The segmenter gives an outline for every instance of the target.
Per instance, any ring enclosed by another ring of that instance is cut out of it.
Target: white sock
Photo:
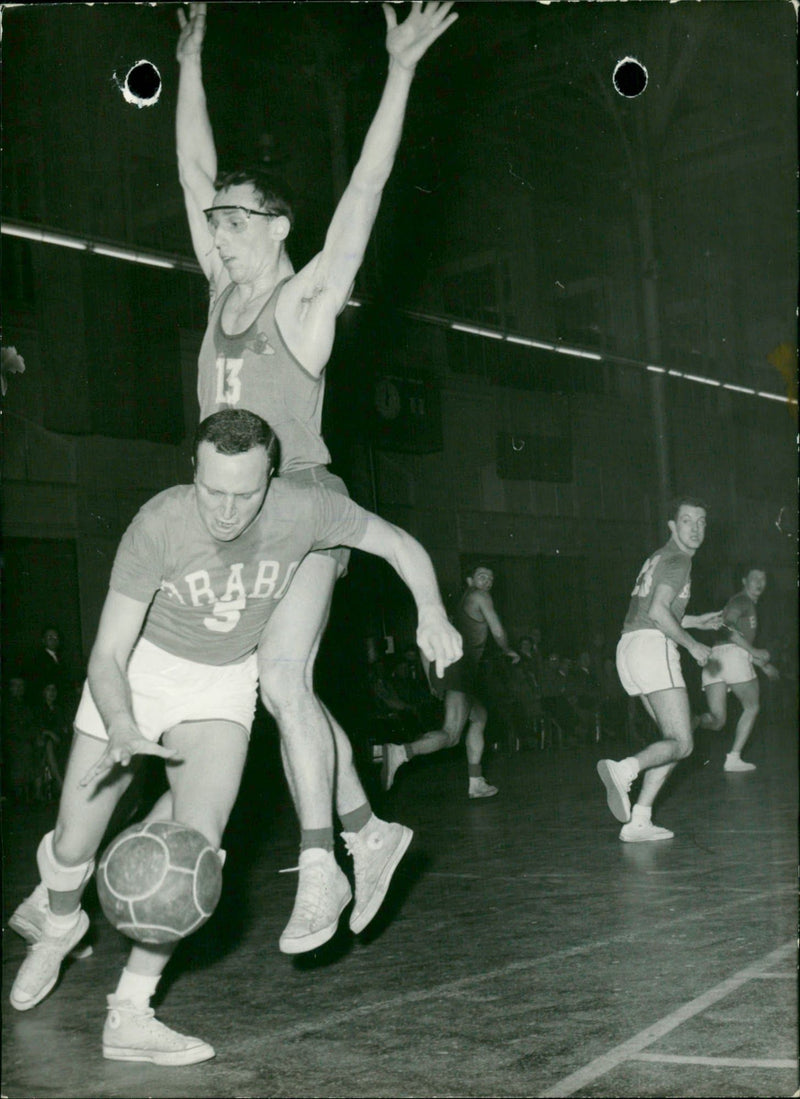
[[[55,914],[48,908],[43,929],[44,934],[53,937],[61,937],[73,929],[76,925],[78,921],[80,912],[80,906],[72,912],[65,915],[61,915]]]
[[[632,821],[637,821],[643,823],[651,821],[652,807],[637,804],[632,807]]]
[[[154,976],[137,974],[124,967],[115,994],[121,1000],[131,1001],[138,1007],[147,1008],[160,979],[160,974]]]
[[[727,754],[727,758],[731,759],[735,759],[740,758],[740,752],[734,751],[732,751]]]
[[[621,761],[624,764],[631,770],[634,778],[638,776],[640,772],[640,767],[638,761],[635,757],[629,757]]]

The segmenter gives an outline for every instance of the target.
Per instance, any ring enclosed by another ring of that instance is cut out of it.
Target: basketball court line
[[[797,946],[792,940],[762,958],[656,1022],[540,1093],[542,1099],[570,1096],[626,1062],[643,1059],[639,1057],[648,1046],[752,980],[760,976],[771,966],[782,962],[795,952]],[[706,1063],[705,1060],[690,1059],[688,1063]],[[796,1062],[791,1061],[788,1067],[796,1068]],[[785,1067],[781,1064],[769,1067]]]
[[[524,974],[540,967],[557,965],[567,959],[619,945],[631,944],[646,935],[649,939],[662,931],[675,931],[675,918],[671,917],[657,921],[638,931],[621,933],[607,938],[589,941],[538,957],[510,963],[426,988],[412,991],[325,1014],[324,1018],[297,1023],[272,1032],[273,1039],[278,1042],[291,1041],[322,1033],[383,1011],[396,1012],[409,1005],[455,996],[486,983],[496,982],[510,975]],[[775,890],[755,894],[709,909],[694,913],[683,918],[682,924],[702,922],[717,914],[723,914],[742,907],[775,899]]]
[[[720,1067],[750,1068],[755,1067],[785,1069],[792,1069],[797,1067],[797,1061],[793,1059],[739,1058],[730,1057],[686,1056],[670,1054],[652,1054],[644,1052],[629,1058],[630,1061],[670,1064],[687,1064]]]

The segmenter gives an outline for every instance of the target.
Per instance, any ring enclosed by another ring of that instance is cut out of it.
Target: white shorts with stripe
[[[621,684],[629,696],[647,695],[672,688],[686,688],[682,674],[678,646],[658,629],[641,629],[622,634],[616,652],[616,665]]]
[[[702,671],[702,684],[703,688],[713,683],[725,683],[728,687],[754,680],[757,676],[750,654],[737,645],[730,643],[720,645],[716,645],[712,648],[711,657],[720,663],[719,671],[715,673],[709,672],[705,666]]]
[[[220,666],[203,664],[175,656],[141,638],[136,645],[128,665],[128,678],[131,690],[134,717],[143,736],[156,743],[165,732],[181,723],[218,720],[231,722],[242,726],[249,737],[255,712],[258,686],[257,662],[255,652],[242,663]],[[84,685],[81,699],[74,722],[76,730],[101,740],[108,740],[106,728],[94,701],[87,681]]]

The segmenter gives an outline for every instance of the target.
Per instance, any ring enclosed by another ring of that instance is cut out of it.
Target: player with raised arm
[[[281,442],[280,478],[300,484],[319,483],[346,495],[346,487],[327,467],[331,458],[320,432],[326,367],[332,350],[337,318],[347,304],[399,146],[409,92],[418,61],[456,19],[451,3],[415,3],[401,24],[392,5],[383,4],[389,65],[385,88],[352,176],[336,208],[321,251],[296,273],[285,247],[294,220],[291,204],[282,182],[260,169],[217,176],[217,155],[204,92],[201,63],[207,4],[191,4],[188,17],[180,11],[181,31],[177,51],[180,72],[176,121],[178,166],[194,249],[211,288],[211,309],[197,369],[201,417],[224,407],[248,408],[272,424]],[[300,879],[294,911],[280,938],[280,949],[291,954],[309,950],[334,934],[338,916],[331,897],[334,793],[337,812],[348,831],[357,832],[373,815],[355,769],[349,738],[313,692],[314,663],[329,614],[334,584],[347,566],[347,551],[341,548],[305,557],[288,594],[259,642],[258,661],[262,698],[279,725],[284,766],[301,827]],[[386,839],[384,846],[369,849],[369,864],[358,865],[367,848],[354,847],[357,877],[370,885],[371,901],[377,901],[401,855]]]
[[[723,627],[728,632],[729,640],[715,644],[711,652],[711,658],[702,672],[702,683],[709,711],[695,719],[695,726],[718,731],[724,729],[727,718],[727,694],[731,691],[742,705],[742,712],[737,723],[732,747],[725,760],[724,771],[747,772],[757,769],[755,764],[742,760],[741,753],[752,733],[760,708],[760,688],[755,668],[759,666],[769,679],[778,679],[779,673],[770,662],[770,652],[754,646],[758,627],[757,604],[766,587],[766,573],[761,568],[751,568],[743,579],[742,589],[728,601],[723,610]]]
[[[646,560],[635,582],[616,655],[617,669],[623,687],[629,696],[640,697],[645,709],[656,724],[662,738],[631,757],[618,761],[600,759],[596,768],[607,789],[608,806],[615,817],[623,823],[619,838],[625,842],[644,842],[671,839],[674,833],[652,823],[652,806],[663,785],[677,763],[691,754],[693,747],[689,698],[681,670],[678,646],[685,648],[701,668],[708,662],[711,648],[693,638],[687,629],[719,629],[722,623],[721,611],[695,616],[685,614],[691,591],[691,567],[693,557],[705,539],[707,506],[693,496],[678,499],[668,524],[672,537]],[[631,810],[629,792],[633,782],[643,772],[644,776],[637,801]]]
[[[199,831],[218,850],[242,777],[257,694],[257,645],[265,625],[281,605],[306,554],[327,546],[347,545],[384,558],[408,584],[418,609],[417,641],[423,653],[442,671],[462,654],[461,639],[446,617],[430,559],[422,546],[402,530],[363,510],[348,498],[320,487],[302,488],[273,477],[279,446],[266,422],[246,410],[226,410],[204,419],[195,435],[195,483],[167,489],[143,506],[125,533],[116,556],[75,724],[76,729],[55,827],[40,843],[36,858],[48,901],[32,944],[13,984],[9,1000],[19,1012],[34,1008],[55,986],[63,958],[81,941],[90,923],[80,904],[103,835],[131,777],[127,768],[135,754],[165,756],[171,796],[167,818]],[[183,1066],[215,1056],[209,1043],[177,1033],[156,1020],[149,1003],[175,944],[134,946],[115,992],[109,997],[102,1052],[109,1059]],[[327,888],[338,917],[351,900],[350,883],[335,861]],[[155,820],[166,807],[162,801],[150,816]],[[409,830],[386,824],[397,835]],[[360,840],[345,834],[349,846]]]

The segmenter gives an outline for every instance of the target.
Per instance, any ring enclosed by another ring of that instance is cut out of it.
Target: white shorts
[[[728,687],[752,681],[757,678],[751,655],[737,645],[730,643],[712,647],[711,657],[719,662],[720,668],[718,672],[712,674],[704,667],[702,671],[702,685],[704,689],[711,683],[725,683]]]
[[[258,686],[257,662],[255,652],[242,663],[220,666],[203,664],[175,656],[141,638],[134,649],[128,665],[128,678],[131,689],[134,717],[143,736],[156,743],[163,733],[181,723],[214,720],[228,721],[240,725],[249,737],[255,712]],[[86,681],[84,685],[81,699],[74,722],[76,730],[101,740],[108,740],[106,729]]]
[[[622,634],[616,650],[616,665],[621,684],[629,696],[647,695],[670,688],[686,688],[682,674],[678,646],[658,629],[641,629]]]

